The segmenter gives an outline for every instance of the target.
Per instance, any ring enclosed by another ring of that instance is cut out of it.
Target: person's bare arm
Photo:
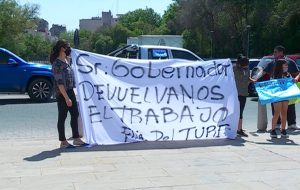
[[[298,73],[298,74],[294,79],[295,82],[298,82],[300,77],[300,73]]]
[[[249,80],[253,82],[257,82],[257,80],[263,77],[267,72],[263,71],[262,75],[257,79],[256,80],[250,77],[249,76]]]

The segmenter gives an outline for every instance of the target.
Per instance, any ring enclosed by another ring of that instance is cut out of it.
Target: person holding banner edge
[[[79,146],[84,146],[88,145],[80,139],[79,135],[78,126],[78,117],[79,115],[76,98],[75,94],[73,90],[74,86],[74,77],[73,72],[69,63],[70,62],[68,58],[71,52],[70,44],[64,40],[58,40],[53,49],[50,55],[50,61],[52,65],[52,70],[54,77],[55,86],[58,111],[58,119],[57,126],[59,137],[60,144],[60,148],[73,148],[76,147],[68,143],[65,136],[65,121],[69,110],[71,117],[71,122],[70,122],[72,130],[73,144]]]
[[[288,135],[286,131],[287,113],[288,107],[288,101],[278,101],[280,102],[275,102],[272,104],[273,106],[274,111],[272,119],[272,128],[270,134],[271,138],[277,138],[276,127],[277,122],[280,115],[281,121],[281,136],[284,137],[288,137]],[[273,73],[271,77],[271,79],[291,78],[291,76],[288,72],[288,64],[286,60],[284,59],[278,59],[280,60],[276,60],[274,67]]]
[[[288,72],[294,77],[296,76],[295,80],[296,82],[299,78],[299,70],[294,60],[291,59],[286,56],[285,55],[285,49],[284,47],[279,45],[274,48],[274,52],[273,52],[275,60],[282,59],[286,60],[289,65],[288,66]],[[290,104],[288,107],[287,113],[287,117],[288,127],[290,129],[298,130],[300,129],[296,124],[296,117],[295,104]],[[279,127],[281,123],[282,125],[281,118],[281,117],[279,117],[277,123],[277,127]],[[267,68],[268,70],[272,69],[272,64],[269,64]],[[273,104],[271,104],[272,108],[272,114],[274,114],[274,109]]]
[[[287,61],[288,63],[288,71],[291,75],[295,77],[296,75],[295,81],[298,81],[300,76],[299,75],[299,70],[294,60],[291,59],[286,56],[285,55],[285,49],[283,46],[279,45],[274,48],[273,57],[274,55],[274,61],[265,66],[261,66],[259,63],[258,66],[259,67],[263,68],[263,73],[258,79],[254,80],[251,78],[254,82],[268,80],[272,74],[273,69],[274,67],[275,61],[279,59],[283,59]],[[288,127],[290,129],[299,130],[300,128],[297,126],[296,121],[296,117],[295,104],[290,104],[288,107],[287,113],[287,117]],[[277,123],[277,128],[280,128],[281,121],[279,116]],[[272,108],[272,114],[274,113],[273,104],[271,104]]]
[[[241,55],[239,55],[237,59],[236,65],[233,68],[234,75],[235,77],[236,85],[238,93],[238,98],[240,106],[240,114],[239,118],[237,134],[244,137],[248,137],[248,136],[244,131],[242,128],[243,118],[243,112],[245,107],[246,101],[248,94],[248,88],[250,73],[248,65],[249,65],[249,61],[245,56]]]

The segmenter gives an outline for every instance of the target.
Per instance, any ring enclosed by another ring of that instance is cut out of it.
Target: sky
[[[163,15],[165,11],[172,2],[172,0],[19,0],[17,1],[21,6],[27,3],[32,4],[38,4],[40,9],[39,10],[39,17],[44,19],[48,21],[49,25],[49,30],[52,26],[52,24],[66,25],[68,31],[73,30],[79,27],[79,19],[88,19],[92,17],[101,16],[102,11],[107,11],[111,10],[114,17],[118,14],[123,14],[129,11],[133,11],[139,8],[145,9],[146,7],[154,9],[154,11],[161,15]]]

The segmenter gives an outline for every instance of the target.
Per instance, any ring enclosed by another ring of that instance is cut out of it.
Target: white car
[[[192,52],[186,49],[182,48],[166,46],[143,45],[142,45],[128,45],[124,47],[116,50],[108,54],[110,56],[125,58],[138,59],[181,59],[195,61],[204,61],[201,58]]]

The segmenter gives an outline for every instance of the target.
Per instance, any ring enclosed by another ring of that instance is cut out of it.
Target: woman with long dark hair
[[[280,115],[281,121],[281,136],[284,137],[288,137],[288,135],[286,131],[287,113],[288,107],[288,101],[280,101],[278,102],[274,102],[273,105],[274,109],[274,113],[272,119],[272,129],[270,133],[271,138],[277,138],[276,127],[277,121]],[[288,72],[288,64],[286,60],[284,59],[278,59],[280,60],[276,60],[272,76],[273,79],[290,78],[291,76]]]
[[[69,43],[64,40],[59,40],[55,45],[50,56],[50,61],[52,65],[52,71],[54,76],[58,111],[58,119],[57,126],[59,137],[59,141],[61,141],[60,148],[73,148],[75,147],[67,142],[65,135],[65,121],[67,117],[68,112],[70,112],[71,118],[71,122],[70,122],[72,130],[73,144],[76,145],[88,145],[82,141],[79,136],[78,125],[78,117],[79,115],[76,98],[75,94],[73,90],[74,86],[74,77],[73,72],[69,63],[69,56],[71,52],[71,48]]]

